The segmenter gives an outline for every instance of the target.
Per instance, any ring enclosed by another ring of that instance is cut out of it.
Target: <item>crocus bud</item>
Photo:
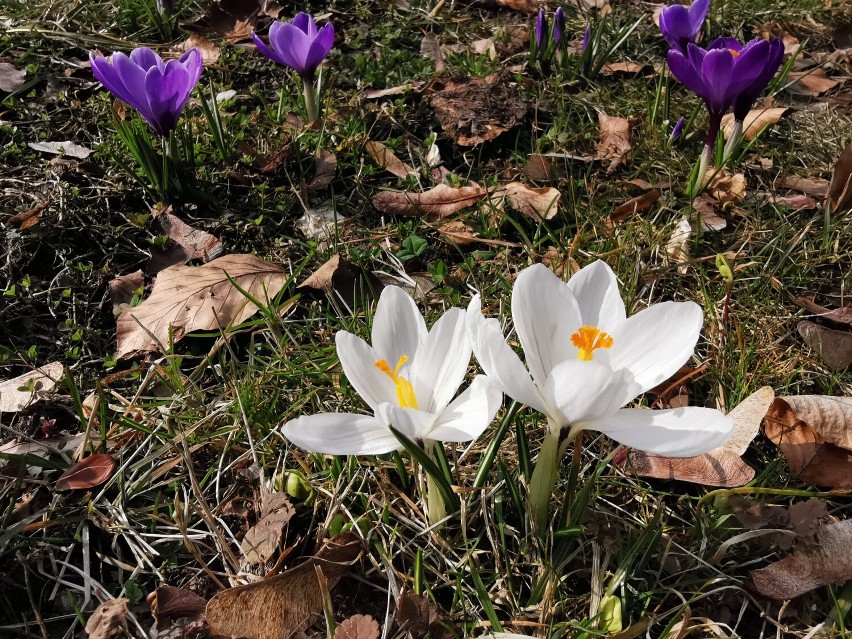
[[[670,138],[670,142],[674,142],[680,135],[685,124],[685,118],[681,117],[677,122],[674,127],[671,133]]]
[[[565,19],[563,10],[560,6],[556,11],[554,17],[554,22],[552,36],[555,43],[557,52],[563,52],[563,38],[565,27]]]
[[[301,11],[291,22],[275,21],[269,29],[269,47],[253,32],[251,34],[258,51],[275,62],[293,69],[305,80],[313,81],[316,70],[330,51],[334,41],[334,27],[330,22],[318,28],[313,17]]]
[[[591,33],[591,23],[588,23],[585,30],[581,46],[581,53],[585,51],[589,42],[590,37]]]
[[[547,23],[543,9],[539,9],[535,25],[535,42],[538,49],[540,51],[544,49],[546,45],[546,37]]]

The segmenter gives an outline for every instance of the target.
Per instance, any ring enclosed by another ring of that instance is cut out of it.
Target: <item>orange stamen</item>
[[[593,351],[599,348],[604,348],[608,349],[612,347],[614,342],[613,338],[608,334],[593,326],[583,326],[570,336],[571,341],[574,346],[579,349],[578,355],[578,359],[588,361],[593,359]]]

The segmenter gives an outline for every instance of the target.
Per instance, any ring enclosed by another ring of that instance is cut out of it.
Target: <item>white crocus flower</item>
[[[471,344],[465,328],[465,312],[458,308],[449,309],[427,332],[425,321],[412,298],[397,286],[387,286],[382,291],[373,320],[371,345],[350,332],[340,331],[336,334],[337,353],[346,377],[374,414],[331,413],[305,416],[286,422],[282,430],[287,439],[301,448],[318,453],[352,455],[387,453],[400,448],[400,444],[389,428],[393,427],[430,453],[435,442],[461,442],[477,439],[492,421],[501,403],[502,395],[497,385],[483,375],[476,376],[469,387],[453,400],[464,379],[471,356]],[[440,499],[435,490],[428,490],[428,500]],[[430,502],[430,518],[434,511]]]
[[[475,296],[468,309],[467,323],[475,354],[484,372],[510,397],[545,414],[549,426],[530,485],[531,508],[540,527],[544,522],[560,459],[572,438],[582,430],[596,430],[627,446],[671,457],[697,456],[726,442],[732,431],[734,422],[715,409],[690,407],[667,410],[627,409],[621,407],[673,375],[692,355],[704,320],[701,308],[693,302],[665,302],[651,306],[628,318],[613,271],[599,260],[576,273],[566,284],[544,265],[533,265],[520,273],[512,291],[512,317],[526,360],[527,368],[504,339],[498,320],[483,318],[479,297]]]

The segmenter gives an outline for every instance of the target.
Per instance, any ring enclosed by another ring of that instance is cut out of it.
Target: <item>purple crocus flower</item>
[[[695,0],[689,8],[681,5],[673,5],[663,8],[659,15],[659,27],[663,36],[671,48],[686,54],[689,42],[694,44],[709,10],[709,0]]]
[[[585,52],[588,45],[591,33],[591,22],[589,22],[586,27],[582,41],[581,48],[581,53]]]
[[[270,28],[269,34],[270,46],[268,46],[252,31],[252,37],[259,51],[264,55],[277,63],[294,69],[304,80],[312,82],[316,71],[333,46],[334,36],[334,24],[328,23],[318,29],[313,17],[301,11],[291,22],[275,21]]]
[[[674,126],[672,131],[670,135],[670,142],[674,142],[681,134],[685,124],[685,118],[681,117]]]
[[[186,52],[180,59],[164,62],[157,53],[146,47],[140,47],[133,50],[129,56],[118,52],[108,58],[90,53],[91,68],[94,75],[114,96],[137,110],[145,121],[160,135],[166,135],[174,128],[194,88],[198,82],[203,68],[203,60],[199,51],[194,48]]]
[[[555,13],[552,35],[556,48],[557,53],[561,53],[563,50],[563,36],[565,29],[565,17],[562,7],[558,7]]]
[[[546,45],[545,36],[546,38],[547,22],[544,11],[544,10],[540,8],[535,23],[535,43],[538,50],[543,51]]]
[[[735,120],[743,122],[753,104],[774,77],[783,60],[784,52],[784,44],[779,38],[769,42],[769,51],[761,72],[753,82],[738,94],[734,102],[733,109]],[[742,55],[744,49],[753,43],[747,43],[744,47],[735,38],[717,38],[707,49],[726,49],[732,52]]]

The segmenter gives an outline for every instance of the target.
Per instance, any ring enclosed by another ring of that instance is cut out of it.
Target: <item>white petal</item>
[[[686,407],[666,410],[632,409],[623,409],[606,419],[598,422],[584,423],[583,427],[601,432],[621,443],[636,449],[669,457],[690,457],[700,455],[724,444],[732,434],[734,426],[733,420],[714,409],[695,407]]]
[[[379,404],[386,402],[396,402],[396,386],[389,376],[377,368],[375,364],[379,359],[373,349],[362,339],[350,333],[343,331],[339,331],[336,335],[336,349],[344,372],[351,385],[374,412]]]
[[[692,356],[703,322],[703,310],[694,302],[663,302],[652,306],[630,317],[612,332],[613,346],[610,350],[610,361],[613,368],[629,368],[643,392],[670,378]]]
[[[524,352],[528,368],[537,385],[542,388],[555,364],[576,357],[576,350],[571,343],[570,335],[580,324],[580,315],[577,305],[566,284],[543,264],[537,264],[523,270],[514,284],[511,303],[513,321]]]
[[[412,367],[412,374],[415,393],[420,409],[437,414],[443,410],[456,394],[464,379],[471,356],[471,345],[465,329],[465,312],[458,308],[451,308],[435,323],[417,354]]]
[[[476,376],[471,385],[440,414],[428,437],[438,441],[459,442],[470,441],[478,438],[493,420],[502,402],[502,393],[497,385],[487,377],[483,375]]]
[[[426,338],[427,332],[425,321],[412,298],[400,288],[395,286],[387,286],[382,290],[373,320],[371,343],[378,359],[385,359],[392,370],[403,355],[412,358]]]
[[[540,412],[547,414],[546,406],[541,395],[519,357],[505,341],[499,323],[496,319],[486,319],[481,312],[480,296],[475,295],[466,312],[466,327],[473,346],[473,351],[481,367],[488,377],[496,383],[504,393],[514,400],[527,405]]]
[[[372,416],[346,413],[325,413],[300,417],[287,422],[282,428],[282,432],[289,441],[303,449],[317,453],[344,455],[383,454],[400,448],[399,442],[384,424]]]
[[[561,425],[566,426],[605,418],[613,414],[638,395],[640,389],[627,369],[615,370],[596,360],[586,361],[575,359],[561,363],[554,368],[548,381],[545,393],[548,403],[558,409],[561,414]]]
[[[421,441],[427,437],[437,419],[437,415],[424,411],[411,408],[402,408],[396,404],[387,403],[379,405],[376,416],[383,424],[392,426],[408,438]]]
[[[626,313],[619,289],[617,279],[613,271],[605,262],[598,260],[580,270],[569,279],[567,285],[576,300],[580,312],[582,325],[588,325],[597,327],[606,332],[610,333],[622,322],[626,319]]]

